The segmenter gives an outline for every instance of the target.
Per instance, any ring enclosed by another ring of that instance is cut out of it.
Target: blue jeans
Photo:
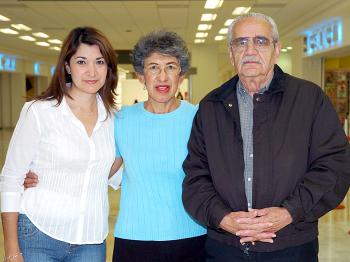
[[[18,220],[18,236],[20,248],[25,262],[88,262],[106,262],[106,245],[105,241],[101,244],[84,244],[80,245],[72,244],[57,240],[43,233],[24,215],[20,213]]]

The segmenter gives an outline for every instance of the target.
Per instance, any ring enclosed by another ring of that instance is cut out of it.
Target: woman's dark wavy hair
[[[102,55],[106,62],[108,67],[105,84],[98,92],[109,115],[116,106],[116,103],[114,98],[116,95],[116,87],[118,80],[116,55],[109,41],[101,31],[91,27],[77,27],[70,32],[64,41],[59,56],[55,71],[47,90],[43,94],[36,97],[35,100],[57,100],[57,106],[61,103],[64,95],[70,97],[68,93],[68,89],[66,84],[72,82],[71,77],[66,70],[65,63],[69,64],[70,58],[74,55],[81,44],[94,45],[98,46]]]

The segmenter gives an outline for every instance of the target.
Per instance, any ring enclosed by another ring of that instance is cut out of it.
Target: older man
[[[350,181],[350,152],[348,142],[333,108],[329,100],[318,86],[310,82],[290,76],[282,71],[276,64],[281,48],[276,24],[271,18],[262,14],[252,13],[237,17],[230,27],[228,35],[229,51],[231,62],[238,74],[220,87],[212,91],[201,101],[193,125],[190,139],[188,145],[189,153],[183,165],[186,175],[183,185],[183,200],[186,210],[197,220],[208,227],[207,253],[208,261],[276,261],[307,262],[318,261],[318,219],[340,203],[348,190]]]

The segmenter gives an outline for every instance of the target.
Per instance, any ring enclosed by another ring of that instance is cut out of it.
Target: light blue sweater
[[[197,107],[182,100],[179,108],[172,112],[164,114],[154,114],[144,109],[144,103],[139,103],[129,107],[124,107],[115,117],[115,137],[117,152],[117,157],[121,156],[124,161],[124,167],[119,215],[115,228],[115,237],[134,240],[155,241],[174,240],[198,236],[205,234],[206,230],[191,219],[184,209],[181,198],[182,190],[182,182],[185,175],[182,168],[182,164],[187,154],[187,145],[193,120]]]

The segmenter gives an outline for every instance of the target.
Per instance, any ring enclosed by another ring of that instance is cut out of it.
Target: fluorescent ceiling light
[[[196,34],[196,38],[203,38],[207,37],[208,33],[206,32],[197,32]]]
[[[60,51],[62,49],[60,47],[54,46],[53,47],[49,47],[49,49],[57,51]]]
[[[62,41],[58,39],[51,39],[47,41],[50,43],[55,44],[62,44]]]
[[[11,24],[12,27],[18,30],[29,31],[33,30],[29,27],[23,24]]]
[[[250,11],[251,7],[237,7],[233,10],[232,14],[235,15],[240,15],[248,13]]]
[[[223,3],[223,0],[207,0],[205,4],[205,7],[203,8],[208,9],[213,9],[220,8]]]
[[[205,41],[205,39],[196,39],[195,38],[194,43],[204,43]]]
[[[232,23],[234,19],[230,19],[226,20],[226,22],[224,24],[224,26],[228,26],[232,24],[230,23]]]
[[[217,41],[220,41],[225,39],[226,37],[222,35],[217,35],[217,37],[216,35],[214,39]]]
[[[32,34],[35,36],[41,38],[46,38],[50,37],[46,34],[41,32],[37,32]]]
[[[211,24],[200,24],[199,23],[198,28],[197,30],[201,31],[210,30],[212,26]]]
[[[2,15],[0,15],[0,21],[10,21],[10,19]]]
[[[207,14],[202,14],[201,19],[201,21],[213,21],[215,20],[217,15],[215,14],[205,13]]]
[[[227,34],[228,32],[228,28],[222,28],[219,30],[219,34]]]
[[[282,48],[281,51],[283,52],[287,52],[287,49],[286,48]]]
[[[41,46],[50,46],[50,44],[46,42],[37,42],[34,44]]]
[[[36,41],[36,39],[35,38],[31,36],[26,35],[24,36],[19,36],[20,39],[27,41]]]
[[[8,28],[2,28],[1,30],[0,28],[0,32],[4,33],[5,34],[10,34],[15,35],[20,34],[18,32],[12,29]]]
[[[286,49],[288,50],[292,50],[294,48],[290,46],[287,46]]]

